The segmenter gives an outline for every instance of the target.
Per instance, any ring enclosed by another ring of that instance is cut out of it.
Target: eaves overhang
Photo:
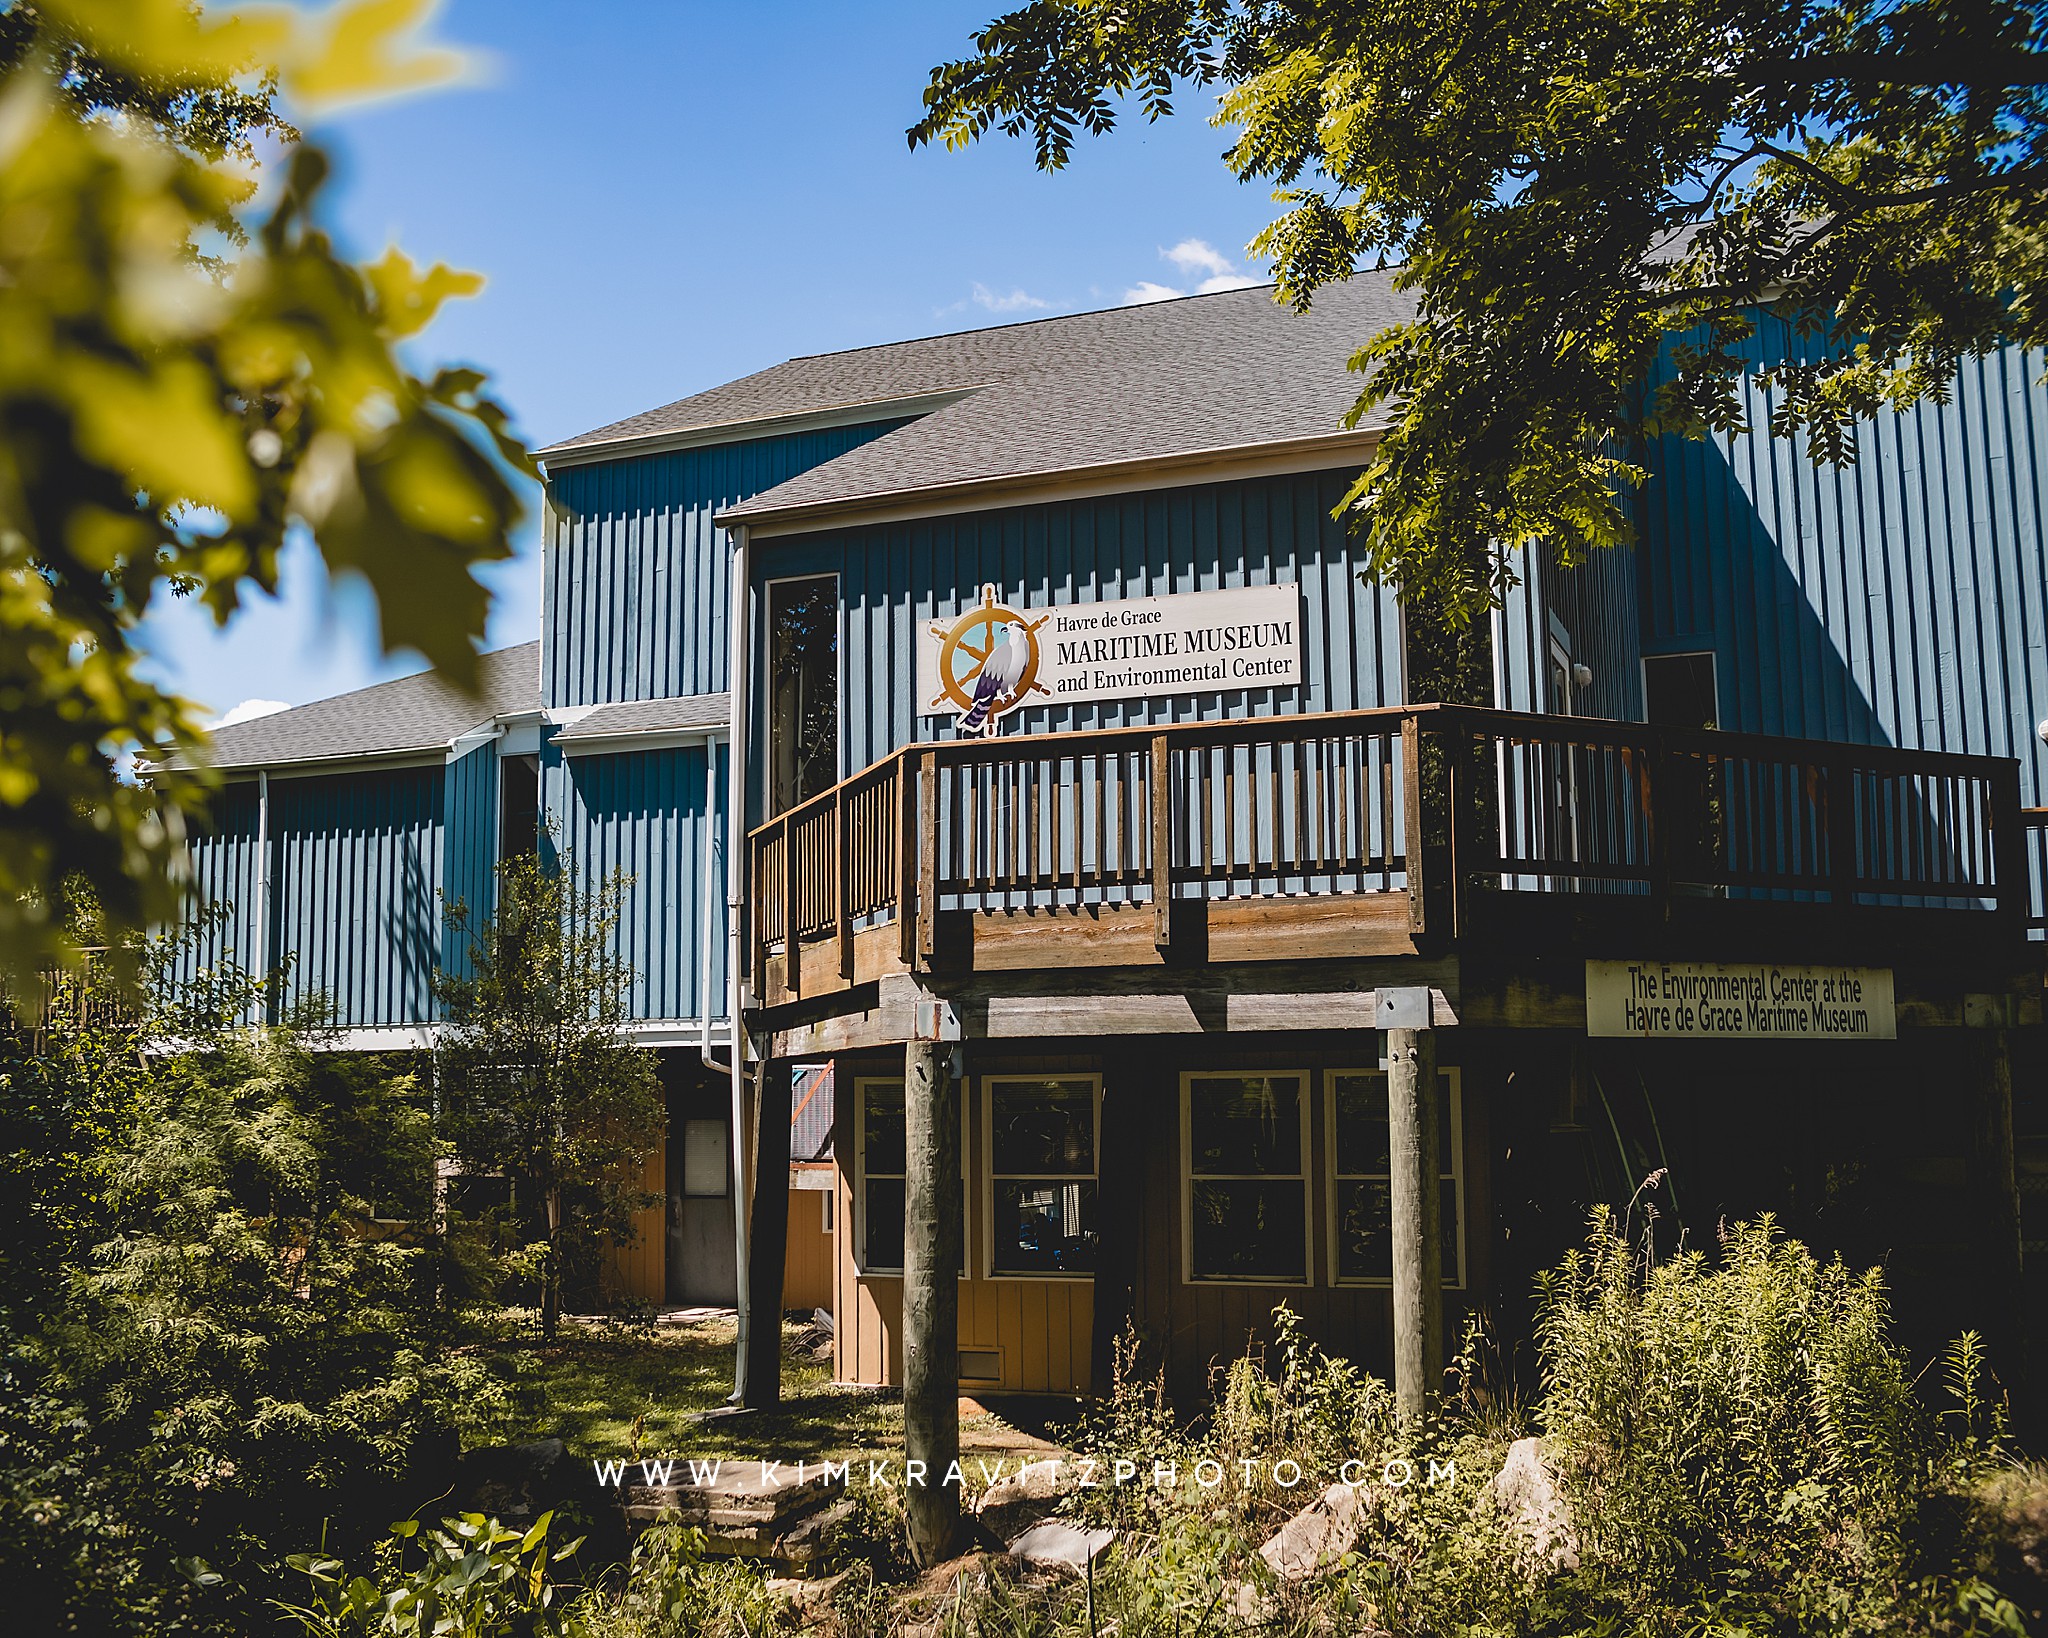
[[[635,434],[588,443],[571,441],[534,452],[547,470],[728,443],[739,440],[785,436],[873,422],[921,417],[961,401],[982,389],[978,384],[896,398],[856,401],[783,415],[751,418],[666,431]]]
[[[1324,470],[1369,453],[1377,444],[1384,428],[1376,426],[1311,436],[984,477],[782,506],[745,503],[715,515],[714,523],[725,530],[744,524],[755,541],[807,533],[842,523],[879,524],[1055,500],[1080,499],[1157,488],[1183,487],[1206,482]]]

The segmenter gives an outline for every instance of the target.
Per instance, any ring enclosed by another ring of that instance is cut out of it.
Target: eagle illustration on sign
[[[1049,615],[1031,621],[997,601],[996,586],[983,584],[980,603],[948,624],[931,623],[929,633],[939,641],[938,674],[940,692],[930,702],[935,707],[950,705],[959,712],[957,728],[966,737],[993,737],[1001,717],[1033,693],[1049,692],[1036,682],[1040,656],[1037,632]]]

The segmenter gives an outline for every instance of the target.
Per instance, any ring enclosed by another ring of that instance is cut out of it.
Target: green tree
[[[389,1517],[444,1489],[460,1432],[496,1425],[506,1390],[479,1357],[454,1348],[470,1317],[444,1294],[461,1286],[429,1211],[435,1142],[419,1064],[328,1051],[300,1028],[242,1029],[259,981],[226,967],[180,982],[167,944],[145,954],[142,1002],[103,1012],[65,1010],[30,1051],[8,1048],[10,1076],[29,1062],[36,1100],[8,1101],[7,1187],[42,1190],[51,1200],[11,1221],[32,1243],[10,1247],[7,1306],[0,1308],[0,1579],[21,1629],[48,1633],[241,1633],[260,1630],[264,1595],[287,1591],[283,1555],[323,1536],[341,1550],[362,1545]]]
[[[2007,343],[2048,344],[2048,10],[2026,0],[1034,0],[974,36],[974,54],[934,69],[911,141],[966,145],[992,129],[1031,137],[1042,169],[1064,166],[1077,133],[1109,131],[1124,98],[1159,119],[1184,85],[1221,87],[1218,122],[1235,133],[1225,161],[1239,179],[1270,182],[1284,210],[1251,247],[1274,263],[1280,298],[1305,308],[1319,287],[1367,265],[1391,266],[1418,304],[1414,320],[1360,340],[1352,365],[1366,376],[1351,424],[1386,423],[1376,452],[1345,500],[1371,572],[1462,625],[1512,583],[1514,550],[1541,543],[1566,565],[1630,538],[1623,493],[1643,478],[1635,438],[1737,428],[1740,351],[1761,305],[1786,314],[1798,340],[1767,369],[1774,435],[1806,434],[1815,460],[1852,460],[1858,419],[1945,390],[1961,360]],[[1662,352],[1668,369],[1653,395],[1645,389]]]
[[[440,974],[436,982],[451,1019],[436,1047],[436,1092],[441,1129],[467,1172],[507,1176],[521,1202],[544,1220],[547,1253],[541,1281],[543,1331],[555,1335],[567,1272],[587,1269],[602,1240],[631,1232],[630,1214],[645,1202],[637,1186],[638,1159],[661,1142],[666,1112],[652,1054],[634,1046],[626,1035],[632,969],[614,953],[624,877],[586,885],[568,858],[551,864],[529,855],[500,866],[497,909],[472,938],[469,974]],[[458,932],[470,925],[466,906],[449,912]]]
[[[161,768],[145,790],[119,776],[125,756],[205,743],[191,707],[138,670],[137,626],[165,596],[191,596],[224,623],[252,590],[274,591],[287,534],[308,530],[331,571],[361,577],[376,597],[383,646],[418,650],[459,684],[471,678],[488,600],[475,569],[505,556],[522,508],[515,477],[532,466],[474,369],[416,375],[400,354],[447,298],[474,292],[481,280],[438,265],[422,271],[395,248],[366,268],[340,258],[318,218],[327,161],[273,110],[274,91],[311,110],[444,78],[456,59],[410,40],[429,0],[347,0],[318,17],[271,5],[215,22],[182,0],[38,0],[0,10],[0,468],[0,973],[26,994],[38,968],[76,958],[65,933],[74,886],[85,885],[115,933],[176,918],[183,820],[205,797],[205,772]],[[289,144],[268,212],[244,234],[258,139]]]

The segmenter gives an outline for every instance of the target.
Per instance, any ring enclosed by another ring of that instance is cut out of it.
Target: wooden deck
[[[1367,962],[1491,949],[1507,938],[1567,952],[1589,938],[1684,936],[1695,949],[1764,934],[1876,955],[1948,942],[2013,949],[2042,922],[2039,881],[2048,871],[2048,811],[2022,814],[2015,761],[1439,706],[909,745],[749,835],[751,1007],[816,1011],[899,974],[949,978],[1073,969],[1157,969],[1297,961]]]

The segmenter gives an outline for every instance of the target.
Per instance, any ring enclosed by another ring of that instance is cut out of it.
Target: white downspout
[[[716,755],[719,741],[716,735],[707,733],[703,741],[707,762],[703,807],[704,849],[700,880],[699,972],[705,981],[700,993],[700,1056],[704,1067],[718,1076],[730,1078],[730,1065],[711,1056],[711,1029],[713,1006],[707,980],[712,971],[713,927],[713,894],[718,826],[714,818],[716,799]]]
[[[265,981],[259,1023],[266,1025],[272,1020],[272,999],[268,985],[272,886],[271,873],[269,776],[266,768],[258,772],[259,804],[257,848],[256,976]]]
[[[745,1034],[743,1024],[741,957],[745,862],[746,729],[748,720],[750,543],[746,524],[733,528],[728,678],[729,705],[727,803],[727,952],[732,1170],[735,1223],[737,1338],[732,1401],[737,1403],[744,1397],[750,1325],[748,1201],[745,1189]]]

